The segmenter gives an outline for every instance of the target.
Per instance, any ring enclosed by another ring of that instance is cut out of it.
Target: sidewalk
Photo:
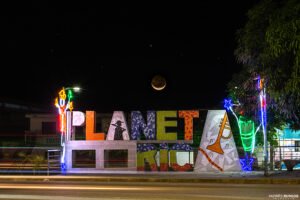
[[[275,171],[271,172],[269,176],[265,177],[262,171],[242,172],[235,172],[217,173],[213,172],[213,173],[204,172],[200,174],[196,174],[192,172],[143,172],[113,171],[104,171],[99,174],[84,174],[52,175],[47,176],[47,175],[40,176],[38,175],[0,175],[0,182],[9,181],[15,182],[34,181],[52,182],[53,181],[70,181],[77,182],[75,181],[102,182],[159,182],[182,183],[220,183],[243,184],[300,184],[300,171]]]

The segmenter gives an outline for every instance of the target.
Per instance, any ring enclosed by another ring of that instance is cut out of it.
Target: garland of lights
[[[248,153],[252,154],[255,146],[255,135],[258,130],[254,133],[254,122],[251,120],[247,120],[242,116],[238,117],[231,107],[235,106],[239,106],[241,104],[233,104],[231,100],[232,99],[225,99],[224,102],[224,107],[233,114],[237,122],[241,139],[243,148],[245,152],[245,157],[240,159],[240,163],[243,171],[252,171],[252,166],[254,159],[253,157],[249,156],[248,157]]]
[[[254,122],[251,120],[247,120],[242,116],[240,116],[238,117],[231,107],[235,106],[239,106],[241,104],[232,104],[232,103],[231,99],[225,99],[224,103],[224,107],[232,113],[236,119],[238,125],[239,131],[241,138],[244,151],[247,152],[253,153],[255,145],[255,135],[258,130],[255,133],[254,130]]]
[[[61,141],[62,153],[60,162],[61,164],[61,169],[63,173],[66,171],[65,151],[65,144],[67,137],[66,135],[67,131],[67,120],[66,116],[67,110],[73,111],[73,103],[72,98],[73,100],[73,94],[71,90],[68,90],[68,95],[66,95],[66,93],[65,88],[62,88],[59,92],[59,97],[55,98],[55,105],[58,109],[59,117],[59,124],[60,128],[59,129],[61,133]]]
[[[259,90],[260,112],[260,124],[257,128],[255,132],[254,129],[254,122],[251,120],[247,120],[242,116],[238,117],[234,111],[233,112],[232,106],[238,106],[241,104],[233,104],[230,99],[225,99],[224,102],[224,107],[233,114],[236,119],[238,126],[244,151],[245,151],[245,158],[241,159],[240,158],[240,162],[244,171],[251,171],[252,169],[252,164],[254,160],[253,157],[249,156],[248,155],[249,152],[250,156],[253,152],[255,147],[255,138],[256,134],[260,128],[261,126],[263,132],[264,138],[264,142],[266,143],[267,139],[266,128],[266,120],[267,122],[266,115],[266,93],[264,83],[264,79],[262,79],[258,76],[257,81],[258,79],[257,89]],[[266,144],[264,146],[265,157],[266,155],[267,149]]]

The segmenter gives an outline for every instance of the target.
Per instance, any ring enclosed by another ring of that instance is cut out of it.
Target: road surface
[[[216,199],[220,200],[225,199],[236,200],[240,199],[243,200],[248,199],[252,200],[269,199],[285,199],[283,200],[292,199],[300,199],[300,185],[288,185],[266,184],[262,185],[256,184],[224,184],[202,183],[166,183],[116,182],[73,182],[55,181],[33,182],[13,182],[9,181],[5,182],[0,182],[0,200],[57,200],[94,200],[98,199],[107,200],[118,200],[123,199],[128,200],[147,199],[164,200],[162,199],[198,200],[202,199],[211,200]]]

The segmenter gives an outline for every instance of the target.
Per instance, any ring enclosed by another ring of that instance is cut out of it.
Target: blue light
[[[226,110],[230,110],[233,105],[231,101],[231,99],[225,99],[224,102],[224,108],[226,108]]]
[[[253,166],[254,158],[250,156],[249,158],[247,153],[246,152],[245,158],[240,159],[240,163],[242,167],[242,170],[245,171],[251,171],[253,170]]]
[[[62,174],[66,174],[66,163],[61,163],[61,172]]]

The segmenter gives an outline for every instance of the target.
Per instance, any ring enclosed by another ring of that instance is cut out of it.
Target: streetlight
[[[55,98],[55,105],[58,109],[59,114],[60,118],[60,123],[61,141],[62,153],[60,162],[61,164],[61,169],[63,174],[66,170],[65,153],[65,143],[68,139],[69,137],[69,133],[67,121],[67,112],[69,109],[72,113],[73,107],[73,96],[74,98],[73,92],[79,92],[81,88],[77,87],[70,87],[64,88],[64,87],[59,91],[58,96],[60,96]]]
[[[77,86],[73,86],[75,87],[68,87],[64,89],[67,90],[73,90],[75,92],[80,92],[81,90],[81,88]]]

